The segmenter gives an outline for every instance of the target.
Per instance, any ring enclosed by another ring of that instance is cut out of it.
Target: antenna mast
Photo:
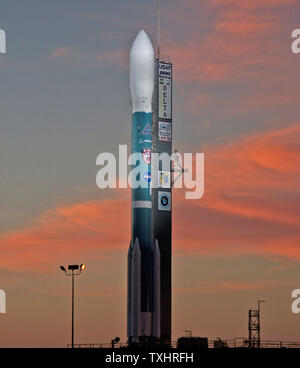
[[[160,18],[160,0],[156,0],[158,1],[157,4],[157,17],[158,15],[157,24],[157,55],[158,61],[160,58],[160,28],[161,24],[159,23],[161,23]]]

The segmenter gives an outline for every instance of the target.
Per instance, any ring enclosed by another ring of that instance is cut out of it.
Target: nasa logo
[[[152,172],[149,171],[145,172],[143,177],[146,182],[149,183],[151,182],[151,173]]]
[[[151,161],[151,149],[145,149],[142,151],[143,157],[143,158],[146,164],[149,165],[150,165]]]

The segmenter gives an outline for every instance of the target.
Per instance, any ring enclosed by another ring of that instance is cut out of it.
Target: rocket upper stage
[[[152,112],[152,99],[154,87],[155,72],[154,61],[154,50],[150,39],[144,30],[141,30],[136,37],[132,45],[130,52],[130,88],[132,99],[132,112],[144,111],[145,112]]]

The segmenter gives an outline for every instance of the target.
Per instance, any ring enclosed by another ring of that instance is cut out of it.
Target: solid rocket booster
[[[139,342],[141,337],[159,337],[160,333],[160,270],[156,269],[160,266],[159,244],[153,244],[151,232],[152,205],[151,192],[151,160],[152,138],[152,100],[154,89],[155,71],[153,46],[147,34],[142,30],[137,35],[132,45],[130,53],[130,87],[132,102],[132,154],[137,154],[140,159],[134,163],[139,167],[138,174],[131,177],[132,191],[132,236],[128,254],[128,322],[127,330],[129,342]]]

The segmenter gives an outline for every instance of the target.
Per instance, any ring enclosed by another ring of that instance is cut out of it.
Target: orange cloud
[[[174,246],[175,254],[194,252],[210,255],[243,254],[258,254],[262,256],[277,256],[300,260],[300,206],[297,200],[300,196],[299,184],[300,176],[300,123],[278,130],[257,134],[214,147],[210,146],[205,148],[205,194],[201,200],[184,200],[184,189],[179,191],[174,190]],[[3,234],[0,239],[1,267],[11,269],[24,269],[47,270],[62,263],[84,261],[111,257],[115,251],[126,251],[130,240],[130,191],[120,191],[117,196],[112,198],[60,206],[46,212],[40,216],[28,227]]]
[[[207,197],[211,197],[210,208],[218,208],[225,211],[251,217],[257,217],[268,220],[287,223],[294,225],[299,224],[300,220],[297,204],[286,196],[288,192],[290,196],[299,194],[297,181],[300,177],[300,149],[298,143],[300,136],[300,125],[296,124],[280,130],[257,134],[215,149],[207,148],[206,157],[207,161],[206,170],[208,174],[206,179]]]
[[[243,1],[235,0],[210,0],[210,1],[212,5],[223,6],[231,6],[248,9],[253,10],[264,8],[274,8],[282,6],[287,6],[298,3],[297,2],[297,0],[262,0],[258,1],[254,0],[241,0]]]
[[[98,53],[96,55],[96,60],[112,63],[124,69],[128,70],[129,68],[129,62],[128,53],[124,50],[117,50],[113,51],[109,51]]]
[[[279,25],[279,18],[275,15],[261,15],[253,14],[245,12],[239,12],[236,11],[232,12],[227,12],[222,15],[217,23],[216,22],[215,29],[217,31],[226,32],[248,38],[256,34],[264,34],[268,29],[273,28]]]
[[[52,52],[49,58],[50,61],[63,58],[70,55],[72,51],[73,50],[69,47],[61,47],[59,48],[58,48]]]
[[[190,41],[182,45],[173,45],[168,53],[172,55],[172,60],[175,66],[176,79],[182,81],[180,82],[189,83],[197,80],[212,81],[217,81],[227,79],[232,70],[231,66],[215,58],[212,61],[211,52],[207,53],[206,54],[204,45],[200,46],[197,41]]]
[[[212,0],[207,10],[198,0],[189,5],[189,11],[199,15],[196,20],[192,18],[194,26],[187,38],[181,41],[170,39],[165,40],[167,53],[172,56],[172,61],[174,62],[176,79],[184,83],[208,81],[215,82],[233,81],[253,83],[274,75],[279,74],[277,68],[287,64],[283,61],[288,57],[286,48],[278,47],[279,38],[286,33],[289,38],[288,26],[285,15],[297,1],[266,0],[262,1]],[[212,18],[203,31],[198,20],[203,13],[203,9]],[[176,17],[173,13],[171,21],[176,22]],[[179,25],[181,15],[177,15]],[[267,7],[267,10],[260,10]]]
[[[269,254],[300,259],[300,206],[297,200],[300,196],[298,183],[300,179],[300,123],[283,129],[254,135],[219,146],[205,148],[205,195],[200,201],[188,201],[183,198],[183,193],[178,193],[174,201],[175,233],[174,240],[177,251],[187,250],[211,254],[253,253],[264,255]]]
[[[179,288],[174,288],[174,293],[191,293],[210,294],[210,293],[214,294],[221,291],[241,292],[256,291],[265,291],[269,289],[273,289],[275,287],[282,286],[286,286],[290,284],[284,282],[280,282],[276,281],[268,281],[256,283],[246,282],[239,282],[229,281],[225,282],[217,281],[198,281],[194,282],[192,281],[188,281],[184,284],[189,284],[185,287]],[[196,284],[198,286],[191,286]]]
[[[117,249],[126,249],[130,239],[130,211],[129,206],[130,198],[125,195],[111,200],[107,199],[93,202],[87,202],[64,206],[60,206],[43,214],[35,220],[33,224],[29,227],[3,234],[0,239],[1,267],[12,269],[28,269],[45,270],[71,260],[86,259],[93,259],[106,257]]]

